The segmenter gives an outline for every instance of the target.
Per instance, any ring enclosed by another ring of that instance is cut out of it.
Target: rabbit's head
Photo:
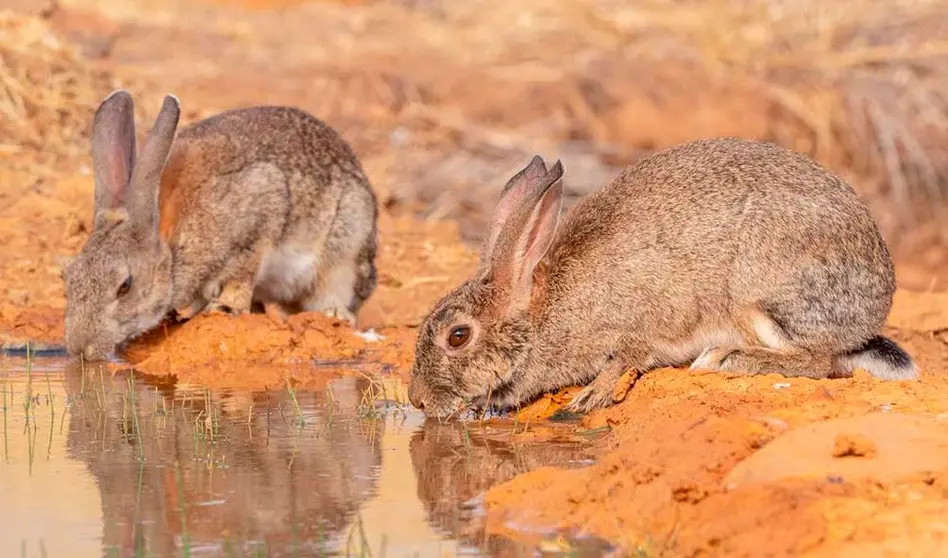
[[[447,417],[468,407],[504,403],[509,393],[516,388],[516,372],[528,358],[534,331],[530,314],[540,311],[538,301],[542,301],[544,287],[535,280],[534,271],[553,242],[562,204],[562,166],[559,161],[548,171],[541,157],[534,157],[530,164],[508,181],[493,214],[490,229],[481,256],[481,264],[473,276],[436,303],[422,324],[418,336],[409,394],[412,403],[433,417]]]
[[[79,254],[63,271],[66,292],[65,345],[70,354],[94,360],[106,357],[119,343],[158,324],[168,312],[170,303],[172,259],[169,247],[158,235],[158,195],[160,178],[169,154],[179,118],[179,102],[172,96],[166,97],[154,126],[149,133],[140,154],[136,155],[133,101],[126,91],[116,91],[103,101],[95,114],[92,133],[92,154],[95,185],[93,231]]]

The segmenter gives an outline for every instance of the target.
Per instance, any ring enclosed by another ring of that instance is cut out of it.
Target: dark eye
[[[448,345],[452,348],[456,349],[462,347],[469,341],[471,334],[471,328],[467,326],[455,326],[450,332],[448,338]]]
[[[132,285],[132,277],[129,275],[123,282],[119,287],[117,291],[117,297],[121,297],[125,295],[129,292]]]

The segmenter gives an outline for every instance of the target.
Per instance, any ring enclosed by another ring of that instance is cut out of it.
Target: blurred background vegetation
[[[603,0],[386,0],[0,0],[0,153],[5,165],[0,205],[7,208],[26,187],[42,192],[42,178],[88,167],[88,131],[94,106],[115,86],[132,89],[143,117],[155,112],[165,91],[179,95],[188,121],[227,108],[262,103],[299,105],[340,129],[359,152],[390,213],[409,212],[426,219],[456,218],[466,241],[476,241],[502,182],[534,153],[563,158],[570,201],[607,182],[623,166],[653,150],[698,137],[730,135],[767,139],[807,152],[850,181],[872,207],[899,262],[900,283],[918,289],[948,289],[948,281],[939,281],[948,259],[948,0],[655,0],[635,1]],[[85,215],[66,215],[61,226],[83,228]]]

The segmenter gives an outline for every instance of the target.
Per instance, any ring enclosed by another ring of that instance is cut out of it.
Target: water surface
[[[285,386],[254,391],[216,390],[177,384],[171,379],[68,365],[55,358],[38,358],[27,368],[25,360],[7,358],[0,380],[3,414],[0,471],[0,556],[382,556],[539,555],[539,550],[484,533],[479,497],[491,486],[541,465],[582,466],[590,462],[588,439],[567,424],[555,441],[534,438],[511,429],[472,421],[443,424],[425,420],[421,413],[387,399],[375,378],[337,374],[322,392],[297,391]],[[597,554],[601,548],[579,540],[571,554]]]

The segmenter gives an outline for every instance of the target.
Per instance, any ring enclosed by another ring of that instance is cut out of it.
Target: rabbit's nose
[[[413,373],[412,379],[408,387],[408,396],[409,400],[414,407],[420,410],[424,410],[424,396],[427,390],[424,389]]]
[[[408,396],[411,403],[414,407],[420,410],[424,410],[424,400],[419,390],[410,388],[409,391]]]

